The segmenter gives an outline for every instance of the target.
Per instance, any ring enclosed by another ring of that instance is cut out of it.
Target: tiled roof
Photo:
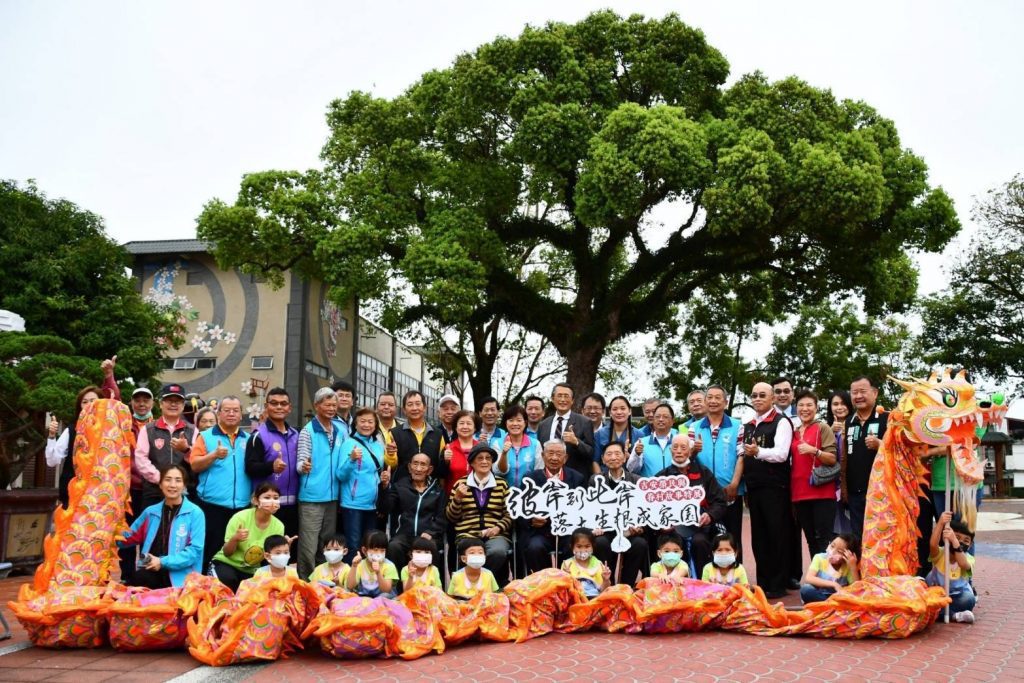
[[[171,240],[135,241],[128,242],[123,245],[130,254],[155,254],[178,253],[190,253],[207,252],[209,248],[207,241],[196,239],[177,239]]]

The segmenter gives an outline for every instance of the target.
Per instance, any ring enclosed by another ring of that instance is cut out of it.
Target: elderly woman
[[[505,585],[508,577],[507,565],[510,548],[510,531],[512,522],[507,510],[508,485],[505,480],[494,476],[492,468],[498,454],[490,445],[482,443],[472,448],[468,456],[470,473],[456,481],[446,508],[447,519],[454,525],[456,543],[470,537],[480,538],[484,540],[486,559],[485,566],[494,574],[500,585]]]
[[[337,412],[337,394],[329,387],[322,387],[314,396],[315,415],[300,431],[297,445],[299,518],[298,572],[301,578],[307,579],[317,564],[323,561],[322,555],[318,555],[328,539],[336,533],[340,494],[340,484],[336,475],[342,461],[341,451],[346,435],[343,428],[333,421]]]
[[[193,572],[201,573],[205,538],[205,517],[199,507],[186,499],[184,494],[189,482],[189,470],[184,464],[172,464],[160,470],[159,485],[164,500],[146,508],[137,517],[120,545],[126,547],[141,545],[141,552],[131,579],[131,584],[154,589],[182,586],[187,575]]]

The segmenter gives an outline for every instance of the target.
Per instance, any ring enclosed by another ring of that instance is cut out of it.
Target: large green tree
[[[1000,382],[1011,382],[1018,390],[1024,390],[1024,176],[1018,175],[1004,185],[991,191],[975,206],[974,217],[982,228],[964,255],[951,265],[949,285],[942,293],[922,301],[923,325],[922,340],[933,362],[968,368]]]
[[[160,372],[160,360],[165,350],[181,342],[182,328],[177,317],[144,301],[126,270],[132,264],[129,254],[106,235],[101,218],[64,199],[49,199],[32,184],[20,188],[14,181],[0,181],[0,282],[0,307],[23,316],[28,334],[54,336],[71,342],[79,355],[100,360],[116,355],[122,376],[130,375],[137,381],[147,381]],[[71,408],[53,405],[50,410]]]
[[[323,151],[325,170],[290,176],[284,194],[308,196],[309,212],[299,202],[271,212],[255,208],[264,198],[243,197],[248,205],[209,204],[200,219],[199,235],[222,243],[221,259],[243,244],[257,251],[238,260],[273,270],[290,264],[322,273],[341,295],[378,299],[392,297],[396,280],[408,281],[417,301],[404,317],[457,325],[477,314],[496,315],[547,338],[568,361],[568,379],[580,392],[592,388],[606,349],[617,340],[667,324],[676,306],[721,278],[755,284],[796,305],[818,301],[836,290],[858,294],[871,312],[902,308],[912,300],[917,278],[908,251],[941,249],[959,227],[947,194],[928,186],[924,161],[901,146],[894,124],[863,102],[843,101],[794,77],[772,83],[756,72],[725,88],[728,62],[704,37],[673,14],[657,21],[600,11],[577,23],[527,27],[518,38],[500,38],[456,59],[450,68],[428,72],[398,97],[384,99],[359,91],[332,103],[327,117],[332,133]],[[281,189],[277,182],[263,191],[265,197]]]

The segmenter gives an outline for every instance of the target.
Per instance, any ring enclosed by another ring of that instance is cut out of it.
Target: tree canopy
[[[32,184],[22,188],[12,181],[0,181],[0,280],[6,284],[0,291],[0,308],[13,311],[24,317],[27,334],[58,338],[71,345],[77,354],[94,360],[97,371],[101,360],[117,355],[119,368],[140,383],[160,373],[160,360],[165,350],[180,343],[182,331],[177,318],[144,301],[126,270],[132,264],[128,253],[105,234],[102,219],[66,200],[50,200]],[[50,411],[70,411],[72,400],[66,404],[49,404]]]
[[[949,286],[941,293],[922,301],[923,340],[931,361],[970,369],[998,381],[1011,381],[1018,390],[1024,389],[1024,176],[1018,175],[1000,187],[992,190],[975,206],[974,217],[983,227],[965,254],[951,265]]]
[[[326,278],[339,298],[354,296],[390,304],[396,324],[424,321],[443,327],[484,322],[495,315],[544,337],[568,360],[568,380],[580,391],[591,390],[606,348],[631,334],[654,330],[670,321],[677,307],[722,281],[753,289],[735,294],[780,299],[793,309],[841,291],[862,297],[869,313],[906,308],[916,292],[916,274],[908,250],[940,250],[960,227],[945,192],[929,187],[924,160],[902,147],[894,124],[863,102],[843,100],[793,77],[772,83],[760,73],[745,75],[727,89],[728,62],[698,31],[673,15],[654,20],[602,11],[572,25],[557,23],[525,28],[518,38],[501,37],[424,76],[395,98],[355,92],[329,105],[331,135],[322,152],[325,168],[305,173],[267,172],[246,179],[234,207],[212,200],[199,219],[199,236],[217,242],[221,263],[272,273],[291,266]],[[394,300],[394,282],[407,282],[416,299],[406,308]]]

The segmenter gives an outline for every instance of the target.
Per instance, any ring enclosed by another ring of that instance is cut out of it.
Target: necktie
[[[561,439],[563,431],[563,422],[564,418],[561,416],[559,416],[554,436],[555,439]]]

